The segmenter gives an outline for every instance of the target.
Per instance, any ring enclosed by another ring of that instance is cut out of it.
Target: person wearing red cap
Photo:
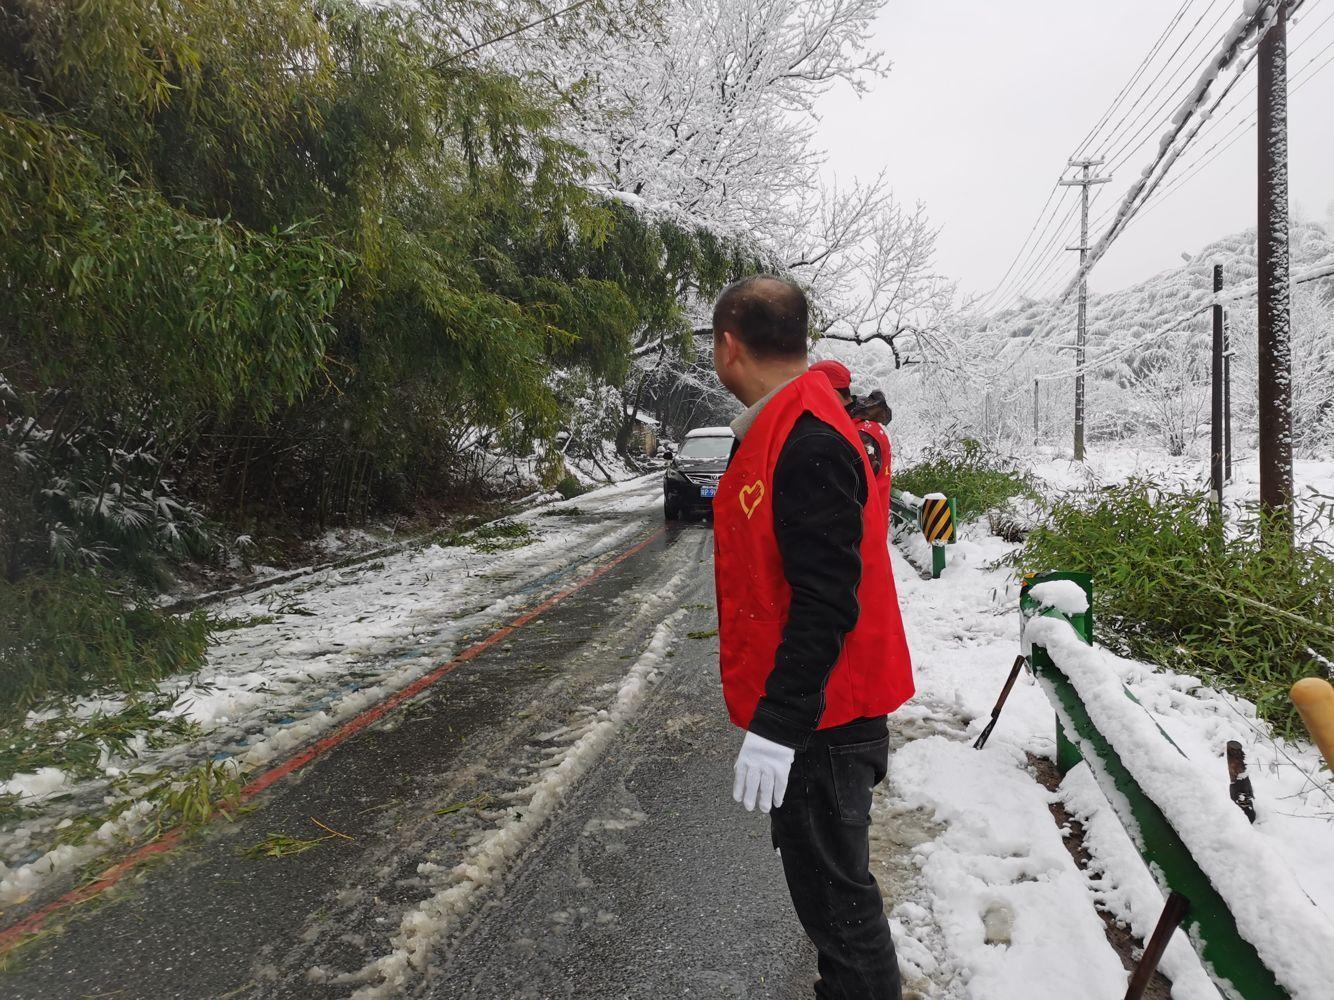
[[[858,402],[850,391],[851,373],[846,366],[835,360],[823,360],[810,365],[810,370],[820,372],[828,378],[831,386],[844,402],[857,429],[875,476],[875,482],[888,523],[890,508],[891,474],[891,449],[888,437],[881,422],[874,418],[889,410],[882,394],[877,391],[879,406],[860,408],[856,406]]]
[[[852,397],[850,390],[851,382],[851,374],[849,369],[842,363],[836,360],[826,359],[811,364],[809,370],[813,372],[819,372],[825,375],[831,386],[844,400],[845,404],[851,403]]]
[[[785,280],[762,275],[729,285],[718,299],[713,316],[715,370],[722,382],[748,409],[731,425],[738,441],[713,503],[721,679],[729,717],[746,732],[734,769],[733,797],[747,808],[769,812],[772,844],[778,850],[797,916],[818,953],[817,998],[845,1000],[902,1000],[897,962],[878,887],[870,871],[869,828],[873,788],[886,776],[888,751],[887,717],[913,694],[913,679],[888,553],[885,520],[870,464],[842,399],[822,372],[807,370],[808,306],[803,291]]]

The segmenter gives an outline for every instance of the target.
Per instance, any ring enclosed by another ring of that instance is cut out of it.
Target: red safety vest
[[[823,373],[801,375],[767,403],[742,441],[718,487],[714,503],[715,567],[718,602],[722,685],[731,720],[743,729],[749,726],[774,664],[790,605],[791,589],[784,575],[773,525],[773,477],[778,456],[797,419],[807,411],[837,430],[862,456],[868,485],[874,478],[857,432]],[[886,519],[877,490],[868,490],[861,546],[862,576],[858,591],[860,615],[826,684],[820,730],[861,718],[888,715],[914,693],[911,665],[887,549]]]
[[[855,426],[858,431],[865,433],[875,440],[880,450],[881,462],[880,472],[875,479],[883,510],[888,520],[890,508],[891,474],[891,448],[889,440],[882,425],[871,419],[857,420]]]

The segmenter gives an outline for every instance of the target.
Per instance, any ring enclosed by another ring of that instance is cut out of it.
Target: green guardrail
[[[1157,880],[1170,894],[1164,914],[1132,982],[1128,998],[1141,996],[1174,928],[1181,923],[1208,972],[1226,996],[1252,1000],[1289,1000],[1289,993],[1280,986],[1253,946],[1242,936],[1228,906],[1171,825],[1166,815],[1135,780],[1112,745],[1095,726],[1074,684],[1043,646],[1035,642],[1027,655],[1031,669],[1056,711],[1057,765],[1063,775],[1088,755],[1097,758],[1091,770]],[[1087,573],[1045,573],[1027,577],[1021,590],[1020,607],[1024,623],[1036,616],[1065,619],[1085,643],[1093,644],[1092,579]],[[1090,610],[1080,615],[1043,607],[1029,593],[1038,584],[1060,580],[1075,581],[1085,592]],[[1127,697],[1138,704],[1134,694],[1123,688]],[[1160,728],[1163,739],[1176,746]]]
[[[957,532],[954,500],[937,493],[921,497],[897,490],[891,490],[890,501],[891,526],[897,530],[920,531],[932,547],[931,579],[939,579],[947,566],[947,546],[954,543]]]

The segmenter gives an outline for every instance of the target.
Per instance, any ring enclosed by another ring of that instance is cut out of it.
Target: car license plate
[[[701,497],[705,499],[711,498],[715,496],[718,488],[714,485],[703,485],[701,488]]]

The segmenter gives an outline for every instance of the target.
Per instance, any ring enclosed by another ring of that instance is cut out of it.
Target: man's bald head
[[[718,298],[713,314],[713,331],[716,339],[724,331],[732,332],[757,359],[805,358],[808,347],[808,304],[804,292],[792,282],[769,275],[759,275],[742,279],[726,287]]]

